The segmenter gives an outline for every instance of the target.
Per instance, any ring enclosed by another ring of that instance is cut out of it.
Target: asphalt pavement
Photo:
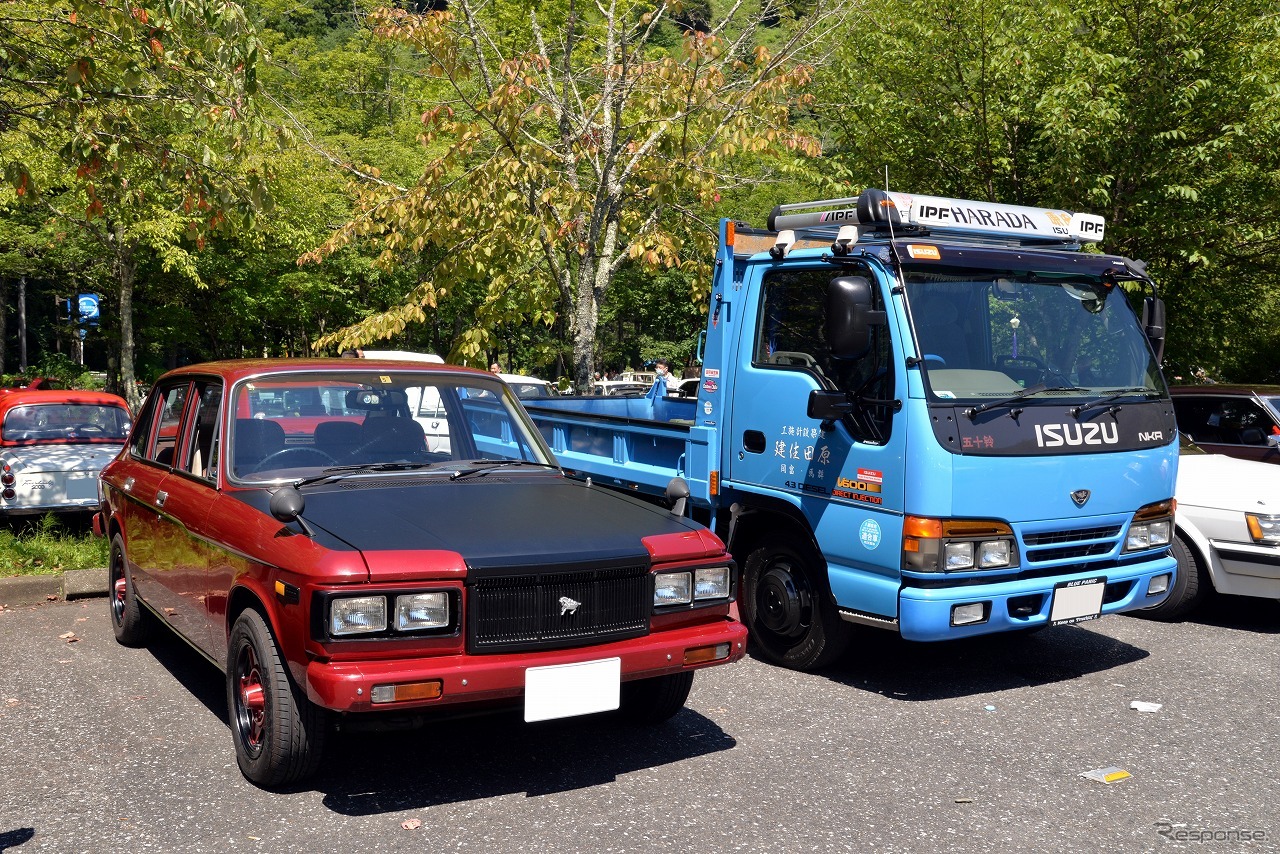
[[[1188,623],[1162,624],[1122,616],[1030,635],[942,645],[910,644],[867,628],[846,660],[820,674],[799,674],[749,659],[699,674],[687,709],[663,727],[639,730],[606,716],[526,725],[513,715],[446,722],[413,732],[336,734],[319,776],[292,791],[266,793],[242,779],[234,760],[220,672],[180,642],[164,636],[145,649],[129,650],[114,643],[104,598],[0,609],[0,849],[7,852],[204,851],[746,852],[1117,851],[1280,851],[1280,731],[1280,602],[1223,599]],[[1113,767],[1130,775],[1107,784],[1080,775]],[[1157,711],[1135,711],[1132,701],[1160,704]]]

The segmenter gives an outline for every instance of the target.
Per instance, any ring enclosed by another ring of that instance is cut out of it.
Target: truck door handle
[[[743,446],[746,451],[753,453],[763,453],[766,446],[765,437],[762,431],[754,430],[746,430],[743,435]]]
[[[156,501],[157,507],[163,507],[168,497],[167,492],[163,491],[158,491],[156,495]]]

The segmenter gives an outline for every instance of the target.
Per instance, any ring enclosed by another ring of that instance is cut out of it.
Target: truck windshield
[[[1161,374],[1122,289],[1093,276],[1045,271],[997,271],[963,267],[910,265],[902,271],[918,346],[931,396],[938,400],[983,401],[1010,397],[1042,385],[1044,390],[1024,396],[1025,401],[1044,397],[1085,399],[1107,396],[1166,394]]]

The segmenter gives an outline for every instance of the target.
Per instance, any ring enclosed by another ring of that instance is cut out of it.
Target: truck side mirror
[[[829,431],[834,429],[835,422],[853,411],[854,405],[844,392],[815,389],[810,392],[807,404],[807,417],[820,421],[824,430]]]
[[[1165,305],[1162,299],[1153,296],[1144,298],[1142,313],[1142,324],[1144,332],[1150,343],[1158,361],[1162,361],[1165,341]]]
[[[873,325],[883,325],[887,320],[886,312],[873,310],[873,285],[865,276],[842,276],[832,279],[829,283],[826,300],[826,318],[825,333],[832,357],[840,359],[860,359],[869,352],[872,346],[871,333]]]

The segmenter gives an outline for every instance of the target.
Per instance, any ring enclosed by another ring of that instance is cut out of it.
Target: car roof
[[[194,364],[178,368],[163,375],[157,382],[181,376],[218,376],[229,382],[236,382],[245,378],[268,374],[345,370],[364,373],[384,368],[389,370],[452,374],[470,376],[494,376],[488,372],[466,367],[430,362],[391,359],[306,358],[302,359],[249,359],[216,361]]]

